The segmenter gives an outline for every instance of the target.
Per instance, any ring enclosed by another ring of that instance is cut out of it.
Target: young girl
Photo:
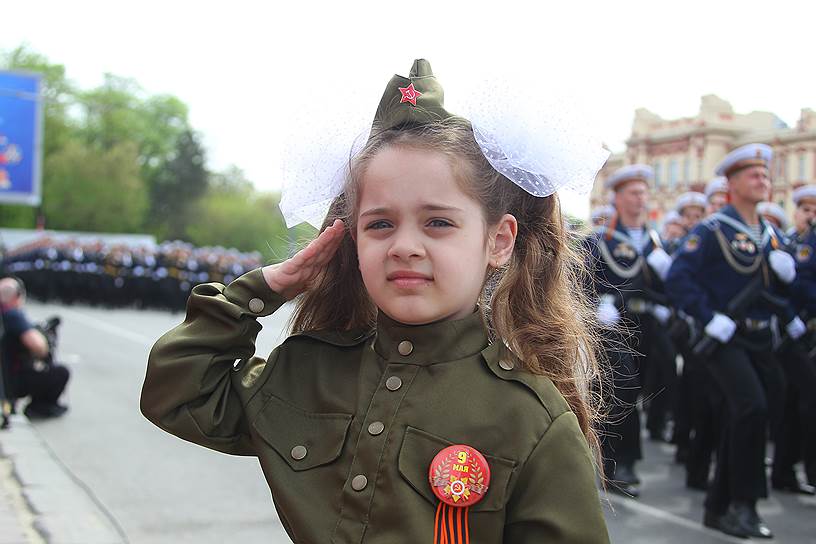
[[[184,322],[161,338],[151,351],[141,402],[142,411],[154,424],[179,437],[224,453],[258,456],[281,520],[292,540],[299,543],[597,543],[609,541],[598,497],[590,445],[596,445],[588,387],[594,378],[596,344],[586,325],[591,316],[576,277],[580,261],[569,248],[556,196],[536,197],[492,167],[469,122],[444,111],[441,90],[426,61],[416,61],[410,78],[392,78],[378,109],[370,139],[353,160],[342,194],[335,199],[319,236],[288,261],[249,272],[227,286],[214,283],[194,287]],[[256,321],[297,296],[292,335],[266,359],[254,355],[254,340],[261,327]],[[486,282],[493,286],[490,300],[483,300]]]

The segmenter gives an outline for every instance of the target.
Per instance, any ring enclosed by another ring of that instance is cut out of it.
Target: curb
[[[58,458],[26,417],[18,414],[11,416],[11,428],[0,433],[0,463],[8,463],[7,477],[0,477],[0,494],[12,496],[12,509],[16,512],[19,529],[27,539],[21,541],[7,540],[0,535],[0,544],[90,544],[126,544],[127,540],[119,531],[115,523],[92,495]],[[23,499],[15,502],[14,496]]]

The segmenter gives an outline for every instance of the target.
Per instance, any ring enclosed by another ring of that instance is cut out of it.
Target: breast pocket
[[[255,430],[262,439],[283,458],[294,471],[303,471],[333,462],[340,456],[345,442],[352,416],[348,414],[336,413],[320,413],[304,411],[275,396],[271,396],[252,424]]]
[[[454,443],[425,431],[408,426],[404,436],[399,455],[399,470],[400,474],[414,490],[434,505],[438,504],[438,500],[431,490],[428,473],[430,465],[437,453],[444,448]],[[490,483],[487,493],[480,502],[471,507],[471,512],[483,512],[496,511],[503,509],[508,499],[510,481],[517,465],[515,461],[493,456],[485,452],[481,451],[488,463],[490,470]]]

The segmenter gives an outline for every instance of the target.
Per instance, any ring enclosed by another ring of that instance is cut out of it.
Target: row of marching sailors
[[[641,419],[635,408],[641,398],[650,437],[660,439],[667,431],[667,424],[672,418],[677,460],[686,464],[688,487],[706,490],[703,524],[736,537],[772,538],[772,532],[757,512],[757,501],[769,495],[765,464],[767,440],[774,442],[771,487],[782,492],[813,494],[816,483],[816,365],[813,348],[816,319],[816,234],[812,226],[816,217],[816,186],[803,186],[795,191],[796,225],[788,235],[782,231],[784,216],[764,205],[771,191],[768,166],[773,154],[770,146],[750,143],[729,153],[717,168],[718,177],[709,184],[705,193],[686,193],[677,202],[677,217],[664,224],[665,241],[646,225],[645,216],[653,173],[647,165],[629,165],[617,170],[605,183],[614,193],[614,212],[606,224],[598,225],[586,241],[598,304],[598,317],[605,329],[605,349],[611,372],[612,394],[608,400],[609,414],[603,433],[604,468],[611,481],[611,491],[637,498],[641,486],[634,466],[641,457]],[[715,461],[713,478],[709,478],[713,455]],[[795,471],[801,461],[804,470],[802,476]]]
[[[104,244],[100,241],[85,242],[74,239],[56,239],[45,237],[6,252],[3,259],[4,273],[17,276],[24,281],[31,296],[44,302],[55,301],[70,304],[79,302],[110,307],[136,306],[182,311],[193,286],[210,281],[228,283],[245,272],[262,265],[261,255],[257,253],[245,253],[219,247],[196,247],[180,241],[167,242],[154,247]]]

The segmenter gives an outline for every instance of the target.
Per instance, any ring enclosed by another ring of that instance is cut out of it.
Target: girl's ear
[[[510,260],[514,248],[517,235],[518,227],[517,219],[512,214],[505,214],[499,221],[497,225],[491,229],[491,234],[489,242],[490,251],[489,260],[489,264],[494,268],[498,268],[504,265]]]

